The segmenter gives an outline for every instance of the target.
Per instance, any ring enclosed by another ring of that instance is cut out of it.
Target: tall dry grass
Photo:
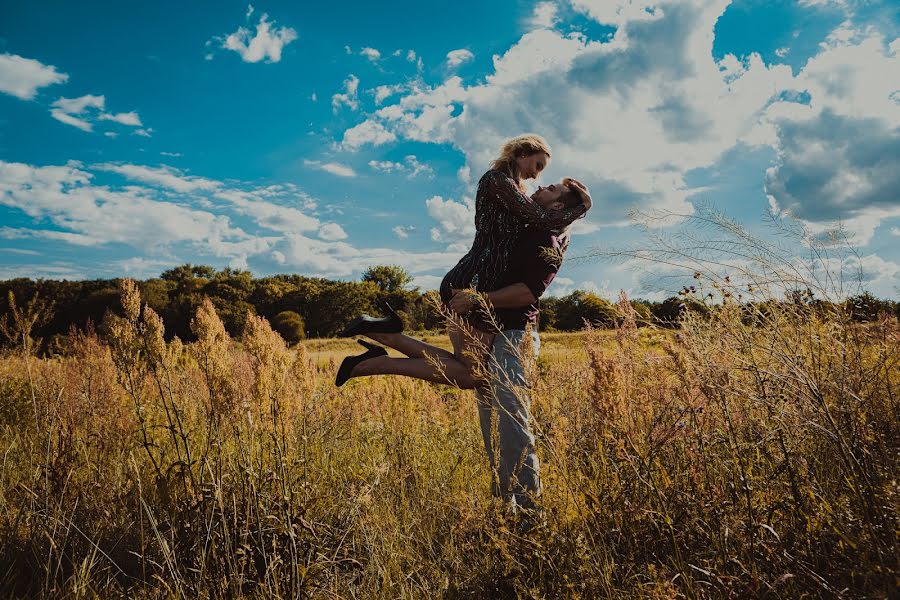
[[[122,282],[123,315],[108,320],[104,339],[93,332],[71,334],[66,355],[40,361],[24,348],[11,349],[0,361],[0,587],[4,596],[81,597],[369,597],[702,598],[891,597],[898,585],[898,324],[892,318],[861,327],[839,311],[815,310],[808,304],[773,303],[749,320],[746,308],[721,293],[708,318],[686,313],[680,331],[669,336],[636,325],[636,316],[623,295],[620,324],[613,337],[588,329],[570,360],[539,361],[532,400],[544,483],[545,521],[526,530],[489,495],[490,480],[471,393],[398,378],[364,378],[337,390],[332,383],[337,364],[318,365],[302,346],[289,349],[263,319],[250,317],[240,341],[229,339],[210,302],[202,304],[192,324],[196,343],[164,342],[164,324],[140,299],[135,284]],[[712,280],[698,274],[699,296]]]

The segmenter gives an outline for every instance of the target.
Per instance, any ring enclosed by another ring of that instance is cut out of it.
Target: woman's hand
[[[578,194],[587,210],[590,210],[592,206],[592,199],[585,185],[579,181],[571,178],[564,178],[563,184],[570,188]]]

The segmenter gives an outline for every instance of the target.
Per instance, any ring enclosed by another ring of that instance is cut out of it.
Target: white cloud
[[[114,114],[104,112],[106,102],[105,95],[88,95],[75,98],[59,98],[51,105],[51,116],[64,123],[89,132],[93,130],[92,118],[100,121],[110,121],[129,126],[136,127],[143,126],[138,113],[134,111]],[[137,131],[147,133],[147,138],[151,129]],[[115,135],[110,135],[106,132],[109,137],[115,137]]]
[[[572,278],[556,276],[546,291],[546,296],[557,297],[563,297],[568,295],[577,290],[593,293],[607,299],[612,299],[616,296],[614,290],[610,289],[610,280],[602,280],[599,285],[595,282],[590,280],[582,280],[579,284]]]
[[[397,238],[402,239],[407,239],[410,233],[415,230],[415,226],[401,226],[399,225],[392,228],[392,231]]]
[[[343,104],[352,110],[358,109],[358,92],[359,80],[355,75],[351,74],[344,82],[344,92],[332,95],[332,107],[335,114]]]
[[[84,113],[89,109],[96,109],[102,111],[105,106],[105,97],[102,95],[97,96],[93,95],[87,95],[77,98],[60,98],[53,103],[52,107],[71,115],[77,114],[79,115]]]
[[[785,57],[788,53],[789,51],[789,47],[782,47],[775,50],[775,54],[779,57],[781,58]]]
[[[435,196],[425,201],[428,214],[438,223],[437,227],[431,228],[431,240],[451,243],[466,242],[470,241],[475,235],[475,203],[471,198],[465,197],[462,202],[457,202],[451,199],[444,200],[441,196]]]
[[[55,119],[61,122],[78,128],[89,133],[93,130],[92,124],[87,121],[70,115],[59,109],[51,109],[51,116]]]
[[[412,285],[419,288],[424,291],[433,290],[439,290],[443,277],[434,275],[419,275],[413,278]]]
[[[48,221],[60,230],[26,230],[28,236],[64,241],[75,245],[94,246],[114,242],[130,245],[147,251],[178,242],[185,242],[206,247],[212,252],[224,251],[227,244],[259,244],[251,236],[232,226],[228,218],[155,199],[148,191],[137,189],[113,189],[92,184],[92,173],[73,166],[34,167],[26,164],[0,161],[0,204],[21,210],[39,223]]]
[[[379,131],[381,144],[392,135],[401,140],[452,145],[464,154],[467,167],[480,174],[490,162],[501,142],[514,133],[537,130],[551,142],[554,158],[542,179],[547,182],[570,174],[582,179],[592,190],[595,214],[602,215],[603,224],[625,225],[631,208],[664,209],[689,214],[694,210],[688,198],[699,191],[686,184],[686,174],[695,169],[712,167],[732,148],[770,146],[779,151],[780,167],[767,179],[759,172],[759,186],[768,185],[783,207],[807,210],[804,219],[824,219],[812,212],[816,204],[822,212],[830,207],[844,220],[853,218],[863,234],[900,204],[888,191],[898,189],[897,141],[900,40],[889,43],[871,30],[856,31],[844,24],[795,76],[788,64],[766,64],[758,54],[714,60],[712,50],[715,24],[728,5],[727,0],[610,2],[603,0],[572,0],[573,9],[618,28],[613,38],[600,42],[543,28],[528,32],[503,54],[494,57],[494,69],[482,82],[467,87],[456,76],[430,87],[420,80],[394,102],[369,114],[367,120],[344,133],[354,138],[354,148],[373,143],[377,136],[359,136],[359,131]],[[824,199],[808,193],[803,201],[785,197],[775,184],[792,174],[829,186]],[[780,139],[788,130],[814,144],[806,147]],[[882,204],[878,210],[861,208],[877,197]],[[526,110],[510,110],[510,98]],[[808,107],[802,98],[804,90],[812,97]],[[810,158],[809,168],[802,166],[801,156]],[[821,121],[828,110],[837,117]],[[828,154],[838,169],[832,174]]]
[[[132,164],[101,163],[93,165],[94,169],[117,173],[130,179],[172,190],[181,193],[189,193],[201,190],[214,190],[223,186],[220,182],[200,177],[185,175],[181,170],[164,165],[156,168]]]
[[[429,176],[433,176],[435,171],[427,164],[420,163],[415,155],[406,155],[404,160],[409,171],[409,177],[413,178],[423,173]]]
[[[246,189],[200,177],[191,177],[174,169],[132,165],[94,165],[88,169],[73,161],[64,166],[41,167],[0,161],[0,205],[21,211],[33,220],[35,228],[0,227],[0,239],[40,239],[57,245],[96,246],[122,244],[159,259],[126,258],[113,265],[114,272],[145,273],[186,261],[179,256],[189,256],[192,261],[218,258],[235,267],[249,268],[267,264],[300,272],[331,277],[346,277],[377,264],[397,264],[414,274],[448,269],[459,257],[451,252],[412,253],[389,248],[358,248],[347,242],[347,235],[339,223],[323,222],[291,205],[313,210],[317,203],[292,184],[271,185],[263,188]],[[115,187],[94,184],[94,171],[113,169],[137,183]],[[231,215],[236,215],[262,229],[250,231],[235,225]],[[52,264],[26,269],[26,276],[52,273]],[[77,279],[89,276],[78,270]]]
[[[373,169],[384,172],[406,172],[409,178],[413,178],[423,173],[429,176],[434,176],[434,171],[430,166],[419,162],[415,155],[406,155],[403,163],[386,160],[384,161],[371,160],[368,164]]]
[[[99,120],[104,120],[113,121],[124,125],[138,127],[142,126],[142,125],[139,115],[133,111],[132,112],[113,114],[104,113],[99,116]]]
[[[387,98],[407,89],[407,85],[403,84],[397,84],[393,85],[381,85],[376,87],[373,91],[375,104],[379,105]]]
[[[600,23],[610,25],[618,26],[659,19],[664,15],[666,10],[673,3],[657,2],[650,0],[571,0],[572,7],[577,11],[584,13]]]
[[[332,277],[345,277],[360,272],[373,265],[386,264],[395,264],[414,274],[441,269],[447,269],[458,261],[458,254],[449,252],[435,252],[411,253],[389,248],[357,248],[344,241],[328,241],[312,239],[304,236],[287,234],[284,243],[277,250],[285,255],[286,264],[297,270],[313,274]]]
[[[896,227],[892,227],[890,231],[892,235],[899,236],[900,236],[900,228]]]
[[[162,151],[161,150],[160,155],[170,157],[182,157],[183,155],[182,153],[176,152],[172,152]]]
[[[332,162],[324,163],[320,161],[305,159],[303,163],[307,166],[328,172],[341,177],[356,177],[357,175],[355,171],[350,167],[342,164]]]
[[[417,58],[417,54],[414,50],[410,49],[407,53],[406,57],[407,61],[412,62],[416,62]]]
[[[341,226],[334,222],[328,223],[322,225],[318,232],[319,237],[324,240],[331,241],[346,239],[348,236]]]
[[[281,60],[283,48],[293,41],[297,39],[297,32],[289,27],[274,28],[274,22],[268,22],[268,15],[263,13],[257,26],[255,35],[247,28],[241,27],[227,36],[222,44],[222,48],[237,52],[244,62],[254,63],[264,60],[269,63],[276,63]]]
[[[773,205],[803,220],[814,232],[822,232],[840,225],[855,236],[854,243],[864,246],[871,240],[875,230],[884,219],[900,215],[900,124],[900,110],[894,97],[900,76],[900,40],[895,40],[885,53],[885,40],[875,30],[858,31],[845,21],[829,36],[819,54],[810,59],[797,76],[793,86],[809,94],[809,105],[772,104],[766,111],[766,118],[772,125],[769,141],[776,149],[778,160],[766,173],[765,188]]]
[[[396,135],[392,132],[386,129],[381,123],[371,120],[367,120],[345,131],[341,145],[344,150],[355,151],[364,145],[369,144],[377,146],[397,140]]]
[[[108,132],[104,132],[104,136],[111,138],[115,138],[118,137],[118,133],[114,132],[106,131]]]
[[[474,59],[474,54],[470,51],[466,49],[459,49],[448,52],[447,57],[447,63],[448,67],[453,68]]]
[[[364,56],[371,61],[374,62],[378,61],[381,57],[381,53],[377,49],[369,47],[365,47],[361,49],[360,54]]]
[[[402,163],[390,161],[380,161],[372,160],[368,162],[368,166],[376,170],[389,173],[395,171],[402,170],[404,166]]]
[[[38,89],[51,85],[63,83],[68,80],[68,75],[57,71],[56,67],[49,65],[45,65],[38,61],[11,54],[5,53],[0,55],[0,91],[24,100],[30,100],[34,98]]]
[[[542,1],[537,4],[528,22],[529,27],[533,29],[546,28],[553,28],[558,21],[558,5],[553,1]]]
[[[276,186],[275,189],[269,188],[248,191],[242,190],[216,188],[214,198],[227,201],[238,214],[249,217],[262,227],[280,233],[316,231],[320,226],[320,221],[298,209],[284,204],[301,204],[309,211],[316,206],[309,204],[310,198],[291,186]],[[283,204],[277,204],[268,200],[277,197]]]
[[[75,127],[87,132],[91,132],[93,128],[92,124],[87,120],[79,116],[86,113],[88,109],[103,110],[105,103],[105,96],[86,95],[78,98],[60,98],[52,104],[51,115],[56,120]]]

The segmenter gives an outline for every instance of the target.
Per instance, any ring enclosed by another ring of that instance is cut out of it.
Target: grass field
[[[196,343],[163,342],[163,324],[126,281],[123,288],[124,316],[111,320],[104,335],[72,334],[65,356],[38,360],[27,345],[9,349],[0,360],[0,591],[3,597],[299,598],[703,598],[894,597],[898,588],[898,398],[900,330],[893,318],[862,327],[836,313],[816,313],[800,308],[772,309],[750,328],[736,307],[727,303],[704,319],[689,314],[678,332],[636,327],[625,302],[618,330],[543,335],[543,354],[534,371],[533,410],[542,466],[544,520],[527,529],[490,496],[490,475],[470,392],[411,380],[379,377],[356,380],[337,390],[332,384],[336,362],[359,348],[350,340],[313,340],[289,350],[263,319],[250,316],[240,344],[229,338],[210,304],[203,305],[194,323]],[[440,335],[427,339],[447,346]]]

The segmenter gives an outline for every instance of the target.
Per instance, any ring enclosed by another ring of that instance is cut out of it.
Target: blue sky
[[[150,277],[183,262],[247,268],[256,274],[291,273],[353,279],[370,264],[401,264],[423,288],[433,287],[472,242],[474,185],[503,139],[530,130],[546,136],[555,154],[540,183],[573,175],[589,184],[596,206],[575,229],[570,255],[584,255],[594,248],[640,242],[627,216],[633,208],[691,214],[700,203],[711,203],[765,237],[760,218],[767,209],[790,212],[816,233],[841,224],[853,234],[866,287],[882,296],[900,296],[900,11],[895,3],[845,0],[767,1],[557,1],[338,3],[264,2],[127,3],[5,2],[0,7],[0,278]],[[559,295],[580,287],[611,296],[621,288],[636,296],[663,297],[678,285],[625,264],[570,260],[551,289]]]

